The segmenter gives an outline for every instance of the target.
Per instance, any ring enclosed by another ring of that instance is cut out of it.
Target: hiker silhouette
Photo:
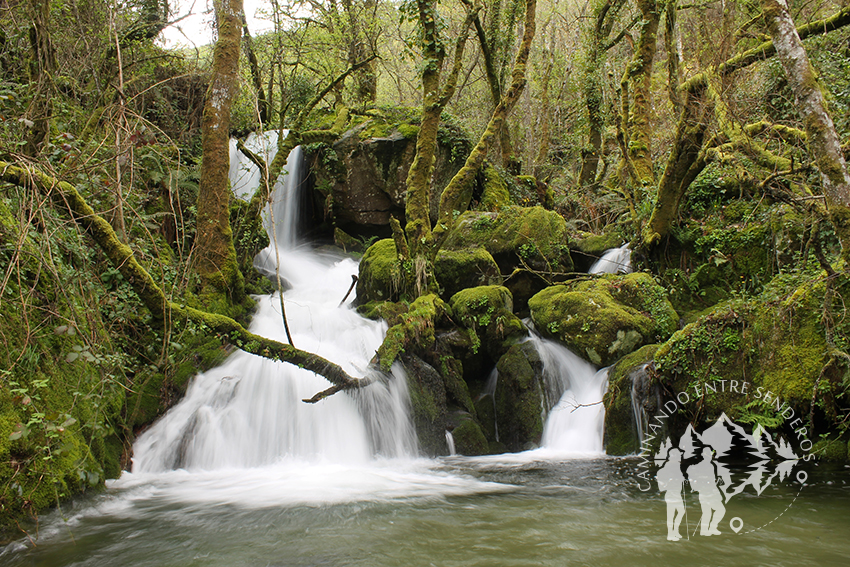
[[[703,459],[687,468],[687,476],[692,490],[698,491],[702,514],[700,524],[700,536],[721,535],[717,527],[725,514],[725,507],[723,503],[723,495],[717,485],[717,479],[715,465],[713,461],[713,453],[711,447],[704,447],[701,454]]]
[[[667,504],[667,520],[668,534],[667,539],[671,541],[677,541],[682,538],[678,531],[685,512],[685,507],[683,499],[683,488],[685,477],[681,470],[682,452],[679,448],[672,447],[667,450],[666,462],[656,474],[656,479],[660,491],[665,493],[665,500]]]

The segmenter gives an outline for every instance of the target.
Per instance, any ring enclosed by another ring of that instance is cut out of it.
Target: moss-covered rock
[[[485,162],[480,174],[483,181],[483,189],[481,199],[475,210],[482,211],[497,212],[503,208],[511,204],[511,198],[505,178],[503,174],[488,162]]]
[[[435,328],[448,313],[448,306],[434,294],[429,294],[418,298],[410,305],[408,311],[398,316],[400,321],[389,329],[382,344],[379,348],[377,356],[381,366],[385,370],[389,370],[392,364],[401,353],[414,351],[422,353],[429,352],[435,344]]]
[[[531,316],[536,328],[543,334],[557,339],[595,364],[608,365],[644,344],[658,342],[670,336],[678,324],[678,317],[666,297],[664,291],[648,274],[636,273],[623,276],[608,276],[590,280],[576,281],[547,288],[528,300]]]
[[[530,341],[512,346],[498,361],[497,368],[499,374],[496,390],[496,418],[499,434],[499,441],[512,451],[520,451],[529,449],[539,445],[542,436],[544,423],[542,415],[545,405],[545,388],[543,380],[543,364],[535,347]]]
[[[483,248],[470,248],[461,250],[440,250],[435,260],[434,269],[436,279],[441,288],[443,297],[449,297],[462,290],[467,288],[485,285],[501,285],[501,276],[498,266],[492,256]]]
[[[383,239],[376,242],[366,250],[359,266],[359,275],[356,287],[357,296],[354,302],[358,305],[362,305],[372,301],[393,301],[398,299],[401,282],[401,272],[395,245],[392,239]]]
[[[603,398],[605,410],[604,444],[607,455],[625,455],[640,452],[640,440],[639,421],[635,415],[635,407],[642,412],[641,417],[656,415],[658,397],[654,395],[656,386],[650,379],[649,374],[653,357],[659,345],[647,345],[622,358],[608,371],[608,389]]]
[[[489,444],[480,426],[472,419],[464,419],[452,432],[456,452],[462,455],[475,456],[487,454],[489,450]]]
[[[444,455],[448,453],[445,432],[448,428],[446,393],[442,377],[439,372],[420,358],[414,355],[406,353],[400,353],[400,360],[407,374],[413,422],[418,437],[420,451],[424,454],[430,456]]]
[[[420,109],[398,107],[384,107],[374,110],[359,123],[341,136],[332,146],[318,145],[307,149],[318,200],[323,204],[333,225],[356,235],[373,233],[388,224],[391,216],[403,219],[405,208],[406,179],[415,154],[420,117]],[[471,145],[468,135],[449,115],[444,115],[439,131],[430,207],[432,219],[437,217],[440,191],[461,167]]]
[[[527,333],[522,323],[513,313],[513,300],[509,290],[501,286],[480,286],[462,290],[450,298],[450,304],[456,320],[475,333],[489,354],[495,359],[502,355],[510,346]]]
[[[468,211],[460,216],[447,236],[444,248],[450,250],[485,248],[493,257],[503,273],[511,273],[516,267],[525,266],[538,271],[555,272],[572,272],[573,266],[569,251],[570,237],[565,220],[558,214],[540,207],[528,208],[509,206],[497,213]]]

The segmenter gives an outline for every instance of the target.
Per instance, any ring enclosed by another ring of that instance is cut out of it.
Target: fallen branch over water
[[[130,247],[120,241],[109,222],[95,212],[73,185],[59,180],[36,169],[17,166],[0,160],[0,180],[22,187],[34,189],[49,197],[56,206],[66,211],[75,222],[91,236],[113,265],[131,286],[155,319],[162,322],[182,319],[204,324],[221,338],[247,352],[273,360],[290,363],[323,376],[334,385],[305,402],[314,403],[339,391],[362,387],[369,384],[371,380],[353,378],[338,365],[319,356],[250,332],[232,318],[180,305],[168,299],[149,273],[141,266]]]

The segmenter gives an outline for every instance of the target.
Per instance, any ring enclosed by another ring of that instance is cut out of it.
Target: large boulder
[[[470,248],[461,250],[440,250],[435,260],[434,269],[436,279],[441,288],[443,297],[450,297],[461,290],[472,287],[502,284],[502,280],[499,268],[491,254],[483,248]]]
[[[383,239],[376,242],[367,249],[360,262],[358,280],[356,286],[356,304],[362,305],[372,301],[393,301],[398,298],[401,281],[401,274],[395,244],[392,239]]]
[[[516,267],[527,267],[537,271],[554,272],[570,272],[574,269],[569,248],[570,238],[565,219],[555,212],[539,207],[529,207],[505,206],[498,212],[486,212],[468,211],[459,217],[447,236],[444,249],[455,250],[483,248],[491,254],[503,273],[511,273]]]
[[[513,303],[510,291],[503,286],[480,286],[462,290],[451,297],[449,302],[457,322],[476,333],[476,338],[486,351],[494,360],[499,358],[510,346],[528,333],[522,323],[513,313]]]
[[[438,371],[417,356],[409,353],[401,353],[399,357],[406,372],[413,420],[418,439],[420,452],[428,456],[446,455],[448,451],[445,432],[448,428],[448,420],[446,400],[446,392],[443,380]]]
[[[403,220],[405,208],[406,179],[414,157],[419,123],[418,109],[390,108],[377,111],[369,119],[344,133],[331,147],[323,146],[313,149],[309,156],[315,189],[319,200],[323,202],[326,214],[335,226],[355,235],[370,234],[387,226],[391,215]],[[468,136],[453,120],[449,119],[440,124],[430,204],[432,219],[437,217],[440,191],[462,166],[471,146]]]
[[[529,300],[530,313],[535,326],[542,334],[556,339],[597,365],[607,366],[645,344],[665,341],[678,327],[678,316],[667,298],[664,290],[648,274],[635,273],[623,276],[608,276],[547,287]]]

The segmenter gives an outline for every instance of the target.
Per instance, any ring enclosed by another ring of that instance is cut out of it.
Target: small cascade
[[[632,269],[631,264],[631,251],[627,243],[621,247],[607,250],[591,267],[588,272],[591,274],[615,274],[619,273],[624,274],[631,273]]]
[[[632,370],[627,377],[631,382],[631,404],[634,420],[638,451],[643,444],[645,438],[650,416],[654,414],[661,406],[662,402],[661,393],[657,385],[652,383],[649,371],[651,363],[645,363]]]
[[[489,376],[484,389],[481,394],[481,397],[490,396],[493,406],[493,421],[495,442],[499,442],[498,418],[497,414],[496,399],[496,390],[498,382],[498,378],[499,374],[497,368],[494,367]]]
[[[541,445],[547,449],[566,453],[603,454],[604,410],[602,399],[607,387],[607,368],[599,370],[559,343],[533,335],[529,340],[533,341],[542,359],[548,411]]]
[[[406,377],[401,366],[394,366],[390,375],[369,375],[376,383],[352,393],[339,393],[311,406],[300,401],[328,388],[329,383],[323,378],[298,367],[237,351],[222,365],[195,377],[184,398],[138,439],[134,449],[134,472],[159,472],[177,469],[200,470],[258,467],[289,460],[313,462],[367,462],[376,456],[395,457],[416,454],[416,441],[409,413]],[[300,147],[288,156],[292,166],[275,185],[272,209],[278,244],[277,252],[271,245],[254,260],[263,272],[273,274],[279,256],[281,275],[293,286],[285,294],[287,316],[295,345],[339,364],[352,376],[363,377],[374,371],[368,366],[387,329],[384,323],[363,319],[347,306],[339,306],[358,267],[354,260],[321,256],[296,248],[297,184],[288,179],[300,179]],[[256,334],[286,342],[277,294],[258,299],[258,309],[249,329]],[[262,143],[276,149],[276,135],[269,131],[263,138],[252,140],[252,150]],[[244,175],[252,175],[250,166],[231,168]],[[275,153],[269,149],[266,154],[269,162]]]
[[[457,454],[453,437],[451,431],[446,430],[445,434],[447,446],[449,452],[449,456],[456,456]]]

